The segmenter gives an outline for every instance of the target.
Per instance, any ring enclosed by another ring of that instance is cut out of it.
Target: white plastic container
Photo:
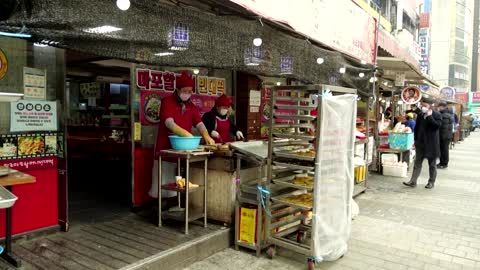
[[[408,175],[408,168],[405,166],[393,166],[385,164],[381,167],[383,167],[383,175],[386,176],[403,177],[407,177]]]
[[[395,154],[384,153],[383,155],[382,153],[381,160],[382,164],[389,161],[392,162],[396,162],[400,161],[398,160],[398,156],[399,155]]]

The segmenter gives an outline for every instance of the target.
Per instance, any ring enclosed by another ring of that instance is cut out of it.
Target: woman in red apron
[[[205,113],[202,118],[202,120],[206,127],[209,133],[216,143],[226,143],[231,142],[233,137],[235,137],[239,140],[244,139],[243,133],[232,123],[228,116],[228,111],[231,105],[231,101],[225,94],[216,99],[215,105],[210,112]]]
[[[208,131],[202,121],[198,109],[190,100],[195,85],[194,81],[187,72],[183,71],[181,76],[176,79],[176,86],[177,90],[170,96],[166,97],[162,100],[160,111],[160,123],[158,129],[157,138],[155,148],[155,159],[157,162],[154,167],[158,166],[158,157],[161,150],[171,149],[169,136],[173,134],[184,137],[192,137],[191,131],[194,126],[197,129],[204,139],[207,144],[214,144],[215,142],[210,136]],[[162,180],[165,181],[164,184],[174,181],[176,173],[176,164],[166,161],[162,161]],[[155,198],[158,197],[158,170],[154,170],[154,176],[152,180],[152,187],[149,193],[150,196]]]

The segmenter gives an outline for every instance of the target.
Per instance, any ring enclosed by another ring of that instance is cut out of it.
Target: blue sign
[[[292,74],[293,72],[293,58],[291,57],[281,57],[280,67],[282,75],[283,74]]]

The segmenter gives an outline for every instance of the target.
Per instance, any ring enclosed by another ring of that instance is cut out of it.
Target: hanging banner
[[[429,43],[430,45],[429,38],[430,38],[429,33],[429,29],[427,28],[421,28],[419,34],[419,39],[421,51],[420,56],[420,68],[422,72],[422,73],[427,74],[429,73]]]
[[[10,132],[36,131],[57,131],[57,106],[56,102],[40,101],[34,101],[22,100],[20,101],[11,103],[10,124]]]
[[[376,36],[376,20],[360,7],[350,0],[344,0],[328,1],[322,0],[302,1],[302,5],[295,0],[229,0],[252,12],[271,20],[289,25],[298,32],[312,39],[358,59],[363,60],[371,64],[375,64]]]

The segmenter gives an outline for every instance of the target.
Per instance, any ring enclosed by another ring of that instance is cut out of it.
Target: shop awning
[[[429,78],[413,65],[410,63],[402,59],[391,57],[377,57],[377,63],[378,67],[383,70],[382,78],[388,79],[394,81],[397,73],[405,73],[405,80],[408,82],[418,84],[430,84],[434,86],[439,87],[439,86],[436,82]]]

